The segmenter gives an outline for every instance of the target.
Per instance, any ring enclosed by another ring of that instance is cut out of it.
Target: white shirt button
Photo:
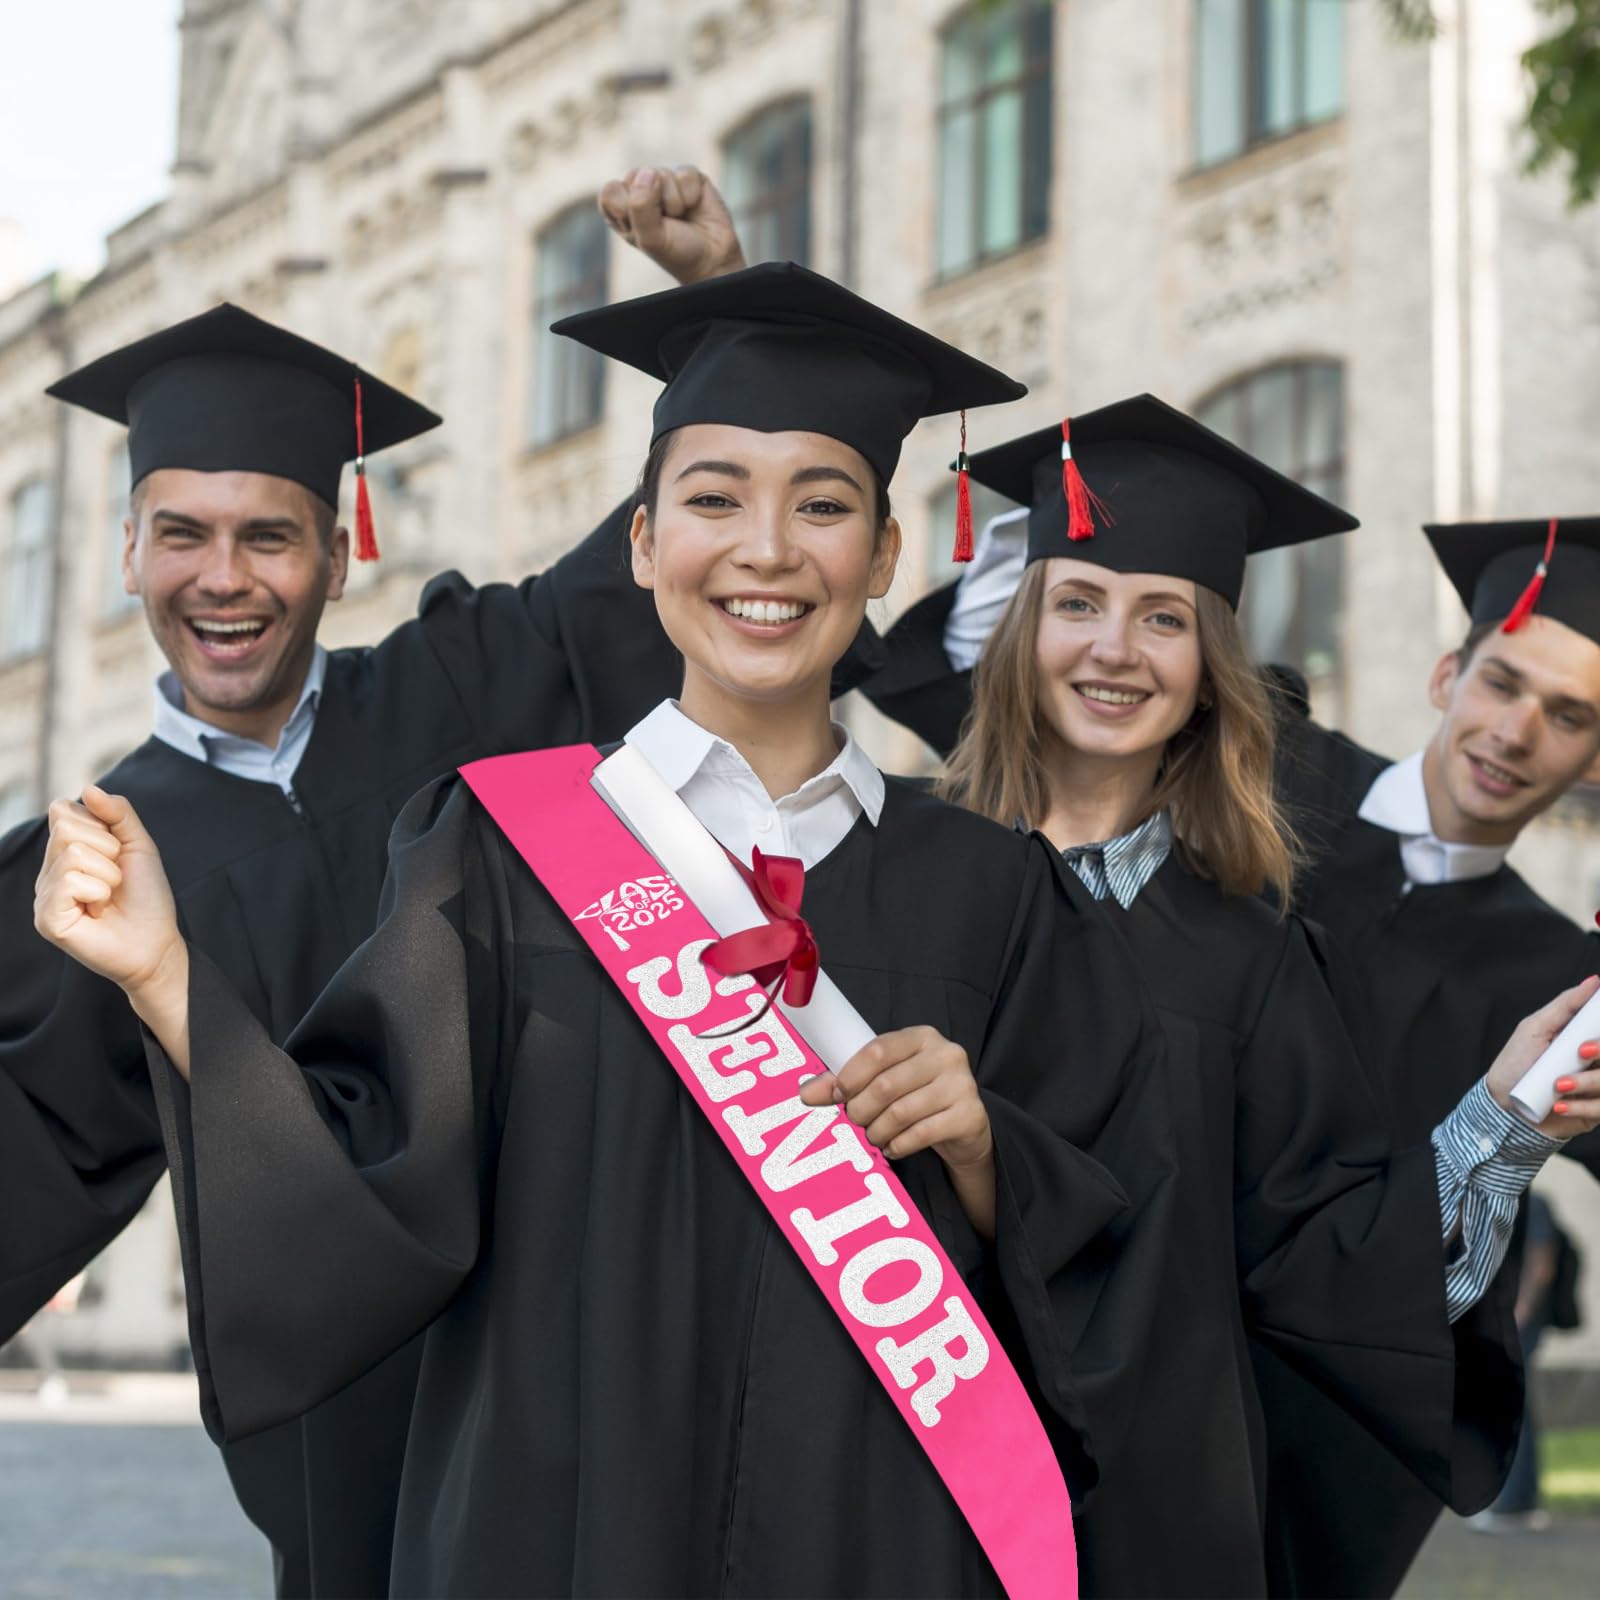
[[[1480,1136],[1477,1142],[1480,1153],[1485,1156],[1492,1155],[1495,1148],[1493,1140],[1486,1136]]]

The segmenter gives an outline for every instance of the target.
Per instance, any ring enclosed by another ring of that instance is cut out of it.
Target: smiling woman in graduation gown
[[[973,720],[952,762],[952,788],[994,816],[1022,816],[1055,839],[1131,946],[1166,1033],[1168,1087],[1179,1146],[1179,1197],[1155,1340],[1130,1431],[1079,1531],[1087,1592],[1126,1596],[1267,1594],[1268,1415],[1252,1370],[1252,1349],[1263,1349],[1342,1417],[1403,1459],[1434,1493],[1472,1510],[1492,1497],[1515,1433],[1517,1351],[1513,1340],[1484,1338],[1448,1299],[1439,1162],[1426,1137],[1399,1149],[1334,998],[1347,984],[1318,930],[1258,898],[1270,871],[1282,888],[1290,867],[1270,803],[1271,711],[1240,644],[1233,613],[1248,551],[1350,528],[1352,519],[1147,395],[1071,420],[1071,470],[1063,476],[1060,428],[1040,431],[972,457],[972,477],[1027,505],[1028,572],[979,663]],[[1540,1159],[1553,1145],[1500,1112],[1494,1134]],[[1118,812],[1100,836],[1072,831],[1097,807]]]
[[[681,662],[627,569],[627,507],[621,507],[542,577],[476,588],[449,572],[427,585],[416,616],[374,647],[330,651],[308,747],[293,775],[293,792],[230,774],[152,737],[100,780],[135,804],[161,849],[183,927],[273,1039],[281,1040],[375,923],[391,825],[418,786],[467,760],[534,744],[618,737],[681,677]],[[48,829],[41,818],[0,838],[0,1187],[0,1337],[14,1331],[132,1218],[166,1164],[138,1028],[120,992],[66,959],[32,932],[33,899]],[[131,424],[129,444],[135,483],[162,467],[273,473],[337,500],[340,464],[353,452],[349,362],[231,307],[221,307],[106,357],[57,385],[61,397]],[[414,1350],[294,1425],[225,1452],[241,1503],[277,1551],[280,1593],[351,1596],[385,1589],[394,1502],[417,1358]],[[372,453],[437,423],[435,415],[371,377],[365,378],[366,448]],[[315,426],[263,438],[260,411],[269,400],[292,406]]]
[[[995,1576],[916,1441],[633,1014],[548,895],[460,782],[445,778],[416,797],[397,824],[381,921],[281,1050],[198,952],[175,1004],[186,1020],[192,1091],[156,1061],[210,1427],[235,1438],[320,1401],[418,1329],[427,1327],[396,1535],[396,1593],[995,1594]],[[1016,393],[1001,376],[800,269],[782,265],[587,315],[577,328],[587,340],[669,379],[655,419],[675,521],[652,557],[662,612],[691,662],[683,712],[665,705],[628,737],[737,854],[789,815],[806,869],[804,908],[826,970],[875,1030],[930,1028],[957,1047],[988,1138],[989,1199],[976,1210],[936,1147],[917,1148],[898,1164],[910,1194],[960,1268],[983,1286],[1077,1493],[1092,1489],[1138,1379],[1172,1174],[1155,1036],[1123,946],[1044,847],[893,782],[876,801],[850,744],[760,821],[693,792],[703,769],[755,778],[739,747],[689,720],[690,696],[771,736],[774,747],[826,745],[828,668],[859,625],[867,593],[888,585],[899,531],[873,502],[917,416]],[[754,594],[800,604],[780,647],[724,610],[720,596]],[[663,576],[674,543],[698,538],[722,553],[693,584]]]

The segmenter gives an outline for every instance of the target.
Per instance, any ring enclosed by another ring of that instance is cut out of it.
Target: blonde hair
[[[1169,740],[1157,781],[1141,819],[1163,809],[1170,813],[1175,839],[1188,867],[1230,893],[1257,894],[1270,887],[1286,903],[1297,862],[1297,846],[1273,790],[1275,730],[1270,699],[1249,657],[1233,607],[1214,592],[1197,584],[1197,629],[1204,675],[1212,700]],[[1047,584],[1045,562],[1032,562],[987,645],[974,674],[972,704],[938,790],[943,796],[1002,823],[1041,824],[1050,809],[1050,784],[1043,753],[1046,730],[1039,710],[1038,625]]]

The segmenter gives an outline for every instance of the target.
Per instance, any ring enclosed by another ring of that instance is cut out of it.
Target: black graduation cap
[[[1425,525],[1424,530],[1438,559],[1474,622],[1504,621],[1505,631],[1514,631],[1537,606],[1538,612],[1600,643],[1600,516]]]
[[[1357,519],[1153,396],[1144,393],[972,455],[969,465],[972,478],[1029,507],[1028,560],[1067,555],[1121,572],[1151,572],[1192,579],[1238,606],[1247,555],[1357,528]]]
[[[132,484],[161,468],[264,473],[299,482],[330,506],[337,506],[343,462],[356,461],[358,555],[375,556],[363,457],[431,429],[443,420],[435,413],[336,354],[230,304],[222,304],[99,358],[48,387],[51,396],[127,425]]]
[[[893,474],[904,438],[921,417],[1020,398],[1026,387],[954,347],[793,262],[768,262],[712,279],[562,318],[551,329],[666,382],[654,408],[654,438],[687,423],[724,423],[768,432],[805,431],[825,434],[857,449],[887,485]]]

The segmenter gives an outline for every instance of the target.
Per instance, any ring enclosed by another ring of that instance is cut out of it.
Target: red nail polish
[[[1558,1115],[1567,1115],[1570,1111],[1570,1106],[1565,1102],[1557,1102],[1553,1107],[1554,1113]]]
[[[1577,1054],[1581,1060],[1591,1060],[1600,1055],[1600,1045],[1592,1041],[1587,1041],[1579,1046]]]
[[[1575,1080],[1568,1078],[1564,1078],[1557,1081],[1554,1087],[1558,1093],[1570,1093],[1575,1087]]]

